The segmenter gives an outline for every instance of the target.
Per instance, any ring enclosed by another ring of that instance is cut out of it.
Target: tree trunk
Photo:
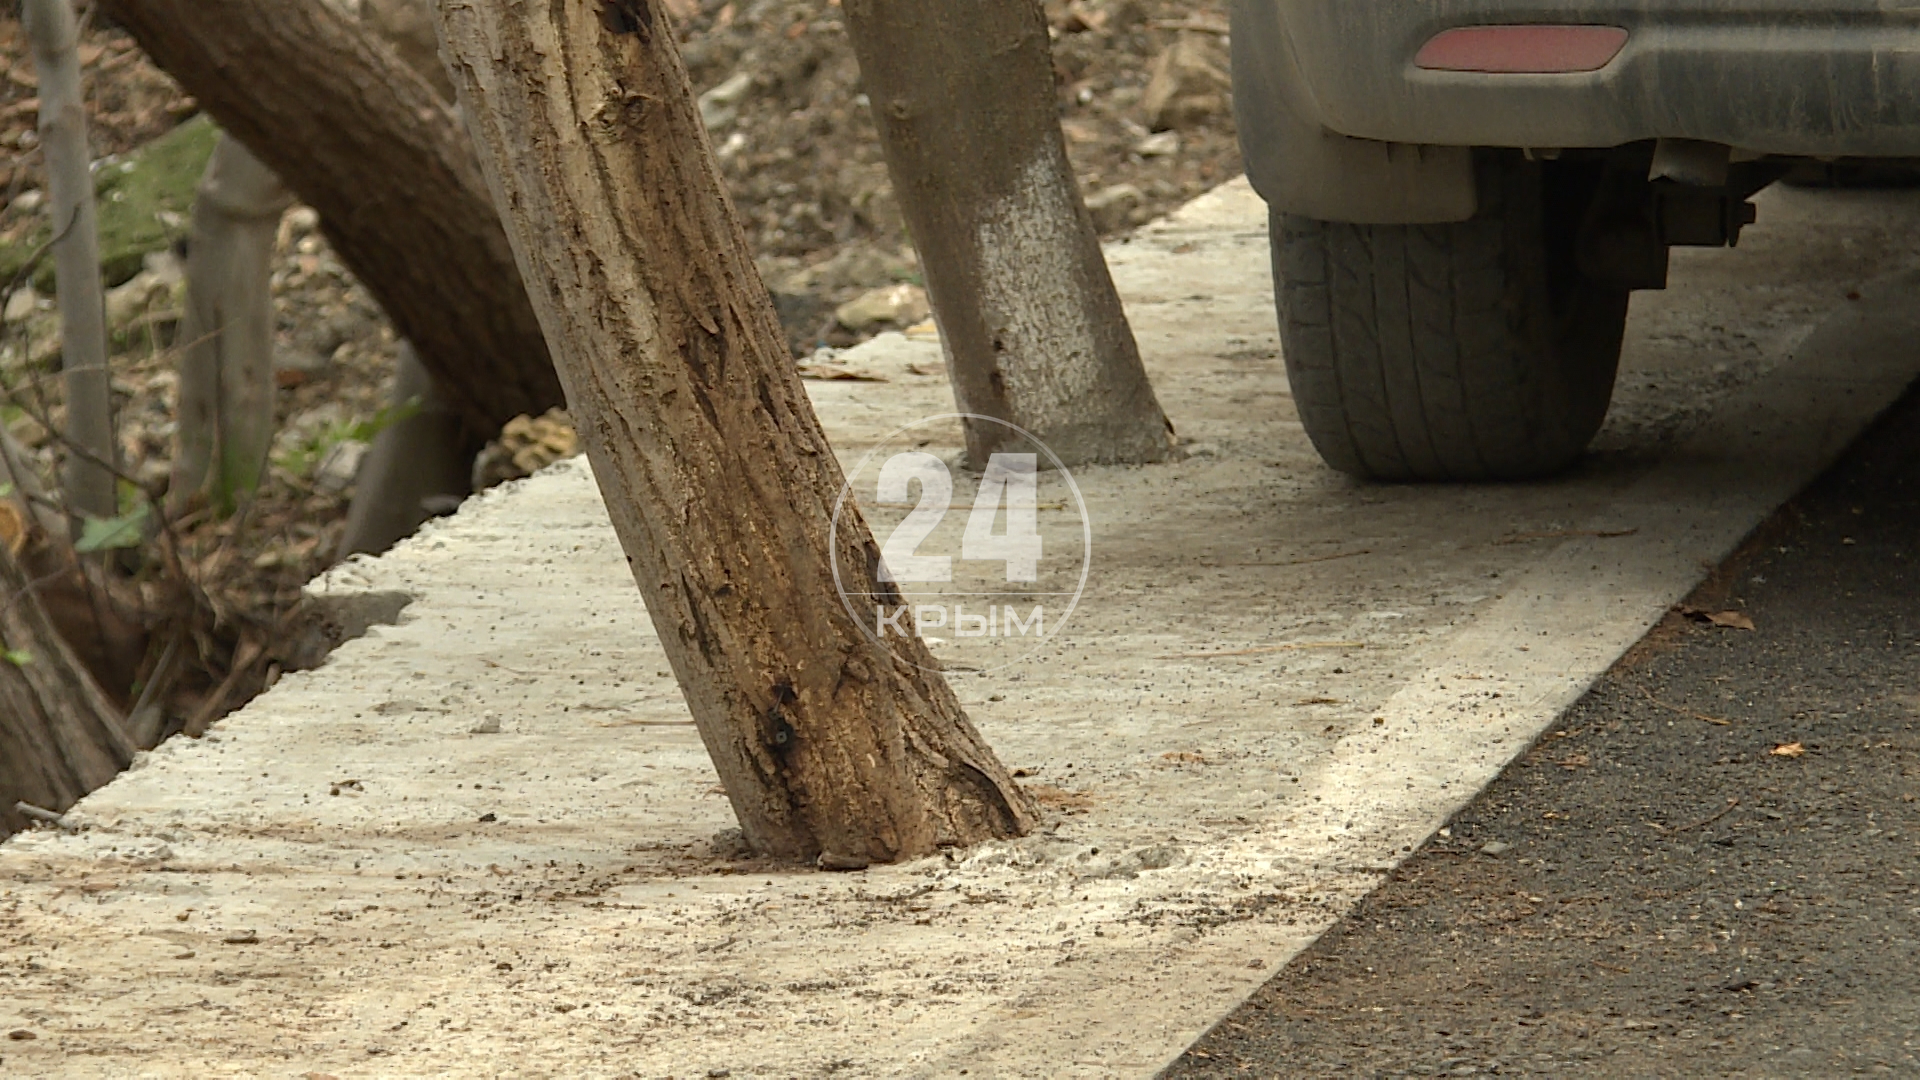
[[[121,726],[119,715],[56,630],[10,546],[0,544],[0,646],[7,654],[0,662],[0,837],[24,827],[28,820],[14,809],[18,801],[59,813],[130,765],[135,748]]]
[[[1172,451],[1171,429],[1150,386],[1067,157],[1060,125],[1047,25],[1039,0],[846,0],[843,9],[894,187],[920,256],[960,410],[1016,424],[1047,444],[1068,464],[1159,461]],[[967,425],[968,456],[981,465],[1014,434],[1000,424],[973,422]]]
[[[322,217],[323,229],[345,265],[362,281],[417,352],[450,402],[478,434],[490,434],[517,414],[539,415],[563,401],[539,327],[475,160],[470,140],[450,107],[372,31],[328,4],[306,0],[105,0],[102,7],[231,134],[240,140]]]
[[[47,169],[66,400],[65,440],[68,444],[64,486],[68,512],[102,518],[117,516],[116,459],[107,353],[107,338],[89,145],[77,53],[77,25],[69,0],[26,0],[23,11],[39,80],[39,132]]]
[[[879,595],[877,544],[849,504],[836,535],[829,527],[844,480],[790,360],[774,310],[724,190],[667,17],[656,0],[558,0],[538,5],[444,0],[439,10],[443,47],[555,356],[590,459],[646,605],[749,843],[760,852],[844,867],[924,855],[938,847],[1024,833],[1033,809],[971,724],[919,638],[889,655],[835,596],[835,557],[850,590]]]
[[[292,203],[292,194],[240,142],[221,134],[196,194],[188,254],[186,313],[181,325],[175,462],[167,496],[176,513],[211,480],[214,505],[227,515],[258,487],[274,432],[276,387],[272,361],[274,317],[270,285],[272,251],[280,218]]]
[[[473,463],[479,448],[466,438],[458,416],[449,409],[408,343],[401,341],[391,407],[405,412],[376,435],[359,470],[350,508],[336,555],[337,560],[361,553],[380,554],[414,532],[423,522],[445,510],[439,505],[449,501],[454,505],[471,492]]]

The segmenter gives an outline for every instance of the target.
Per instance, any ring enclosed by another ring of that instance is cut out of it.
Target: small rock
[[[829,259],[788,275],[778,290],[796,293],[821,292],[837,292],[842,290],[876,288],[901,279],[916,270],[917,260],[910,248],[891,254],[873,247],[857,244],[848,246]]]
[[[107,290],[105,296],[105,310],[108,326],[112,329],[122,329],[148,311],[167,306],[172,298],[176,282],[168,280],[166,276],[152,271],[143,270],[124,283]]]
[[[1156,845],[1132,853],[1131,860],[1142,870],[1158,870],[1171,868],[1183,864],[1186,860],[1186,854],[1182,848],[1174,845]]]
[[[157,499],[164,496],[169,486],[171,477],[171,466],[169,462],[154,458],[144,458],[135,469],[135,479],[140,488],[152,497]]]
[[[1097,231],[1108,232],[1123,228],[1130,223],[1130,212],[1144,201],[1145,195],[1140,188],[1132,184],[1124,183],[1106,187],[1087,195],[1084,201],[1094,220]]]
[[[343,439],[328,449],[315,470],[314,482],[317,489],[328,494],[337,494],[352,486],[370,445],[355,439]]]
[[[716,86],[699,95],[698,104],[703,123],[711,130],[727,126],[738,116],[738,104],[744,101],[754,87],[754,76],[748,72],[740,70]]]
[[[835,320],[849,331],[860,332],[882,324],[905,326],[917,323],[928,316],[930,308],[925,290],[913,284],[900,284],[872,290],[835,309]]]
[[[40,297],[36,290],[29,284],[24,284],[7,296],[3,312],[0,312],[0,321],[9,324],[23,322],[36,311]]]
[[[1230,83],[1223,49],[1216,35],[1183,31],[1168,50],[1156,57],[1151,66],[1148,84],[1142,98],[1142,107],[1149,130],[1160,131],[1200,124],[1226,111]]]
[[[284,219],[286,228],[296,236],[304,236],[317,231],[320,221],[320,216],[317,210],[305,205],[295,207],[287,212]]]
[[[1512,845],[1504,842],[1496,841],[1491,841],[1481,847],[1481,853],[1491,856],[1498,856],[1512,850]]]
[[[743,830],[736,828],[730,828],[715,833],[710,841],[712,852],[718,858],[743,858],[752,854],[752,850],[745,837]]]
[[[311,376],[325,371],[331,363],[331,357],[314,350],[295,347],[275,349],[272,359],[273,368],[277,374],[297,373],[303,376]]]
[[[230,933],[221,939],[223,944],[234,945],[247,945],[259,943],[259,937],[253,929],[245,929]]]
[[[45,204],[46,196],[42,190],[32,189],[21,193],[12,200],[11,207],[23,213],[32,213],[37,211]]]
[[[30,449],[38,449],[48,442],[50,435],[46,427],[30,414],[23,413],[9,424],[9,430],[15,440]]]
[[[1180,136],[1174,131],[1161,131],[1148,136],[1135,145],[1134,152],[1145,158],[1166,157],[1175,155],[1180,151]]]
[[[469,732],[473,734],[497,734],[501,732],[501,721],[496,713],[484,713],[480,720],[470,727]]]

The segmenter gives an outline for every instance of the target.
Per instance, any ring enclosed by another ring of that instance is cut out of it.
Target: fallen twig
[[[1576,538],[1620,538],[1637,534],[1640,530],[1636,527],[1622,530],[1558,530],[1538,532],[1517,533],[1492,541],[1496,545],[1509,545],[1541,540]]]
[[[1731,721],[1702,713],[1682,707],[1669,704],[1654,697],[1651,692],[1644,687],[1638,687],[1650,703],[1662,709],[1718,726],[1731,726]]]
[[[885,382],[889,381],[885,376],[877,373],[857,371],[837,365],[825,364],[804,364],[797,367],[798,372],[803,379],[818,381],[840,381]]]
[[[52,825],[64,829],[74,828],[65,818],[63,814],[48,810],[23,801],[17,801],[14,805],[14,810],[22,816],[38,822]]]
[[[1692,830],[1716,822],[1728,814],[1740,804],[1740,799],[1731,796],[1727,801],[1727,805],[1715,813],[1705,818],[1687,825],[1666,829],[1669,834],[1675,834]]]

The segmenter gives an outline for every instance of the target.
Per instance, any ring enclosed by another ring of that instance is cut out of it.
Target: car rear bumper
[[[1250,19],[1236,14],[1235,35],[1278,36],[1279,40],[1235,41],[1235,60],[1289,69],[1266,83],[1295,100],[1272,103],[1329,132],[1365,140],[1416,145],[1556,148],[1610,147],[1653,138],[1686,138],[1721,143],[1753,153],[1826,157],[1920,157],[1920,8],[1873,0],[1668,0],[1656,3],[1482,0],[1241,0],[1241,10],[1271,9]],[[1562,74],[1520,74],[1425,70],[1414,61],[1424,45],[1449,28],[1502,24],[1596,25],[1624,28],[1629,36],[1617,56],[1596,71]],[[1236,101],[1243,114],[1266,103]]]

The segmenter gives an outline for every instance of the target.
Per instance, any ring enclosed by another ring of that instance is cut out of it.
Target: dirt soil
[[[677,0],[669,5],[682,17],[685,58],[697,89],[707,96],[709,126],[732,192],[798,351],[815,344],[849,345],[855,337],[833,323],[832,306],[894,281],[918,281],[908,237],[894,201],[838,5],[798,0]],[[1162,214],[1241,171],[1224,76],[1227,69],[1224,2],[1180,3],[1169,0],[1051,0],[1046,5],[1053,32],[1062,121],[1069,152],[1103,236],[1111,237]],[[1179,47],[1161,81],[1173,100],[1147,94],[1156,60]]]
[[[731,190],[798,357],[923,320],[924,299],[847,326],[835,308],[886,287],[919,287],[918,270],[890,190],[837,4],[778,0],[738,3],[669,0]],[[269,627],[297,600],[299,586],[331,563],[352,491],[351,451],[377,433],[389,395],[396,341],[378,306],[331,254],[310,210],[297,207],[282,224],[274,270],[281,427],[268,486],[239,520],[217,521],[202,513],[174,523],[188,560],[223,611],[248,613]],[[1110,237],[1161,214],[1240,171],[1225,80],[1225,3],[1186,4],[1165,0],[1055,0],[1046,5],[1055,40],[1063,129],[1101,234]],[[148,263],[155,287],[122,309],[113,337],[117,418],[125,472],[153,497],[165,491],[174,435],[173,335],[181,309],[177,265],[162,250]],[[94,148],[105,169],[195,115],[194,103],[119,30],[92,21],[83,30],[81,54]],[[16,316],[0,324],[0,416],[52,477],[62,454],[56,435],[63,417],[56,353],[42,343],[55,320],[51,295],[29,295],[18,279],[0,285]],[[43,228],[35,72],[12,6],[0,15],[0,245],[18,245]],[[235,642],[230,633],[204,660],[216,682]],[[178,239],[189,226],[184,215],[168,213],[165,234]],[[172,707],[184,715],[202,704],[195,690]],[[488,483],[526,472],[488,468]]]
[[[1546,737],[1341,923],[1192,1048],[1166,1077],[1356,1075],[1827,1076],[1920,1073],[1920,658],[1920,393],[1913,393],[1826,478],[1775,516],[1697,595],[1621,663]]]

